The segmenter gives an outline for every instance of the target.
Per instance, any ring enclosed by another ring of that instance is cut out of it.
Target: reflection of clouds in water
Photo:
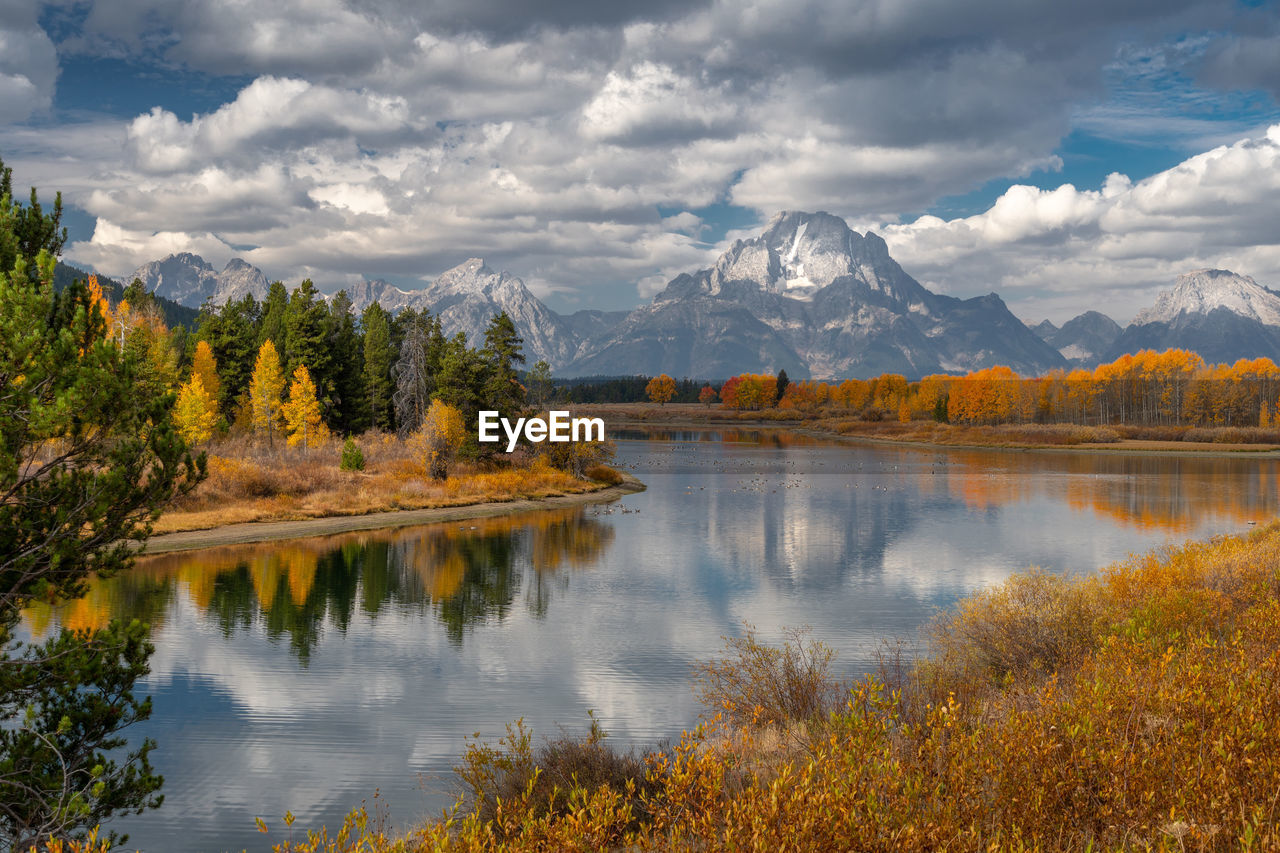
[[[1274,462],[1252,468],[1177,460],[1171,480],[1159,463],[1045,454],[994,454],[780,442],[766,447],[700,442],[642,456],[650,447],[623,443],[650,489],[614,505],[471,524],[266,547],[251,557],[229,552],[169,558],[145,564],[98,597],[83,618],[101,618],[145,605],[160,612],[150,688],[158,710],[145,731],[160,741],[168,802],[160,812],[120,824],[139,844],[180,835],[221,848],[256,844],[251,815],[277,816],[290,808],[306,823],[335,825],[344,811],[381,787],[398,821],[407,822],[451,801],[446,775],[474,731],[493,741],[520,715],[539,736],[585,727],[588,707],[621,742],[653,742],[695,722],[699,709],[688,684],[693,665],[721,651],[721,635],[740,635],[745,620],[771,641],[786,627],[807,624],[839,650],[842,674],[865,670],[883,638],[910,636],[937,606],[1031,564],[1083,572],[1169,539],[1230,529],[1236,516],[1274,506]],[[1220,492],[1229,483],[1248,484],[1246,499]],[[418,773],[432,775],[429,797],[417,788]]]

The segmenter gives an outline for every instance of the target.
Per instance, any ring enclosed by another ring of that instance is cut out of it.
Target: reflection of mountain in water
[[[273,641],[285,639],[304,662],[326,626],[345,633],[357,608],[372,617],[389,608],[433,610],[454,643],[461,645],[468,627],[505,617],[523,588],[528,611],[541,618],[546,612],[556,580],[567,583],[562,568],[587,566],[599,560],[613,541],[614,528],[583,516],[580,508],[427,527],[224,548],[139,559],[136,568],[109,580],[92,583],[88,596],[56,607],[35,605],[26,613],[31,632],[44,635],[54,622],[73,628],[102,626],[113,618],[142,618],[157,626],[183,590],[198,608],[212,616],[227,637],[260,623]]]
[[[737,571],[768,578],[776,588],[789,591],[834,591],[852,579],[875,577],[886,571],[886,555],[907,540],[915,542],[911,558],[917,572],[929,573],[930,556],[919,548],[925,538],[964,560],[975,586],[986,581],[987,545],[968,534],[1002,522],[1015,526],[1028,517],[1024,507],[1039,502],[1063,505],[1145,533],[1190,535],[1207,519],[1216,518],[1237,524],[1264,519],[1280,511],[1276,464],[1243,456],[1221,457],[948,449],[850,443],[837,447],[828,439],[783,431],[724,429],[701,432],[661,427],[620,433],[618,439],[641,438],[667,446],[639,458],[636,471],[642,480],[669,475],[677,495],[705,489],[705,510],[690,525],[700,525],[709,549]],[[1045,540],[1028,527],[1026,538],[1009,532],[1002,546],[1016,561],[1024,550],[1028,565],[1045,558]],[[692,452],[713,445],[715,452]]]

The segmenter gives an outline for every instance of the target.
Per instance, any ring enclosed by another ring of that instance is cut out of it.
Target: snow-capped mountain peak
[[[893,265],[884,241],[874,233],[860,234],[850,229],[843,219],[825,212],[782,211],[771,219],[759,237],[735,243],[717,262],[706,282],[708,292],[715,295],[731,282],[750,282],[763,291],[806,301],[839,278],[857,277],[871,288],[908,302],[918,302],[914,293],[896,293],[884,274],[888,265]]]
[[[441,294],[449,293],[460,294],[485,292],[492,289],[499,279],[511,277],[506,273],[496,273],[488,267],[483,258],[471,258],[442,273],[428,286],[428,290]]]
[[[1202,269],[1180,275],[1172,289],[1161,293],[1154,306],[1139,313],[1134,320],[1135,325],[1154,323],[1173,323],[1182,315],[1206,315],[1220,307],[1240,316],[1273,326],[1280,326],[1280,295],[1259,285],[1250,277],[1219,269]]]

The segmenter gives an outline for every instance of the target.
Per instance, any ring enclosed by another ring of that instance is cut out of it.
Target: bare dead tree
[[[398,432],[403,435],[412,432],[422,423],[430,404],[433,379],[430,373],[428,351],[430,337],[427,330],[415,323],[410,325],[402,344],[399,358],[392,368],[392,375],[395,386],[393,397]]]

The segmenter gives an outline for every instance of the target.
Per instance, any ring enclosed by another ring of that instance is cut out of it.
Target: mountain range
[[[1212,362],[1267,356],[1280,361],[1280,295],[1243,276],[1222,269],[1188,272],[1125,329],[1100,312],[1088,311],[1058,327],[1048,321],[1033,325],[1018,320],[996,294],[960,299],[932,292],[908,275],[891,256],[878,234],[853,232],[841,218],[825,213],[780,212],[758,237],[735,242],[710,268],[678,275],[649,303],[629,312],[580,311],[563,316],[547,308],[517,277],[473,257],[419,289],[405,290],[384,281],[366,281],[346,289],[357,312],[376,301],[392,313],[410,307],[439,314],[446,334],[466,333],[469,341],[478,343],[491,316],[506,310],[523,339],[529,362],[544,358],[559,376],[659,374],[719,379],[743,372],[786,372],[794,378],[868,377],[892,371],[914,378],[932,373],[958,373],[1003,364],[1023,375],[1039,375],[1056,368],[1090,367],[1142,348],[1187,347]],[[183,252],[140,267],[134,274],[149,290],[188,307],[266,294],[270,283],[259,269],[235,257],[220,272],[198,256]]]
[[[774,372],[783,367],[793,377],[833,378],[898,373],[913,377],[940,372],[963,372],[1005,363],[1021,373],[1037,374],[1065,364],[1062,356],[1021,323],[995,294],[964,300],[932,293],[909,276],[890,256],[883,240],[873,233],[857,234],[841,219],[826,213],[783,212],[774,217],[759,237],[735,243],[711,268],[678,276],[650,304],[636,309],[614,328],[584,341],[567,374],[667,373],[676,376],[722,377],[742,372]]]

